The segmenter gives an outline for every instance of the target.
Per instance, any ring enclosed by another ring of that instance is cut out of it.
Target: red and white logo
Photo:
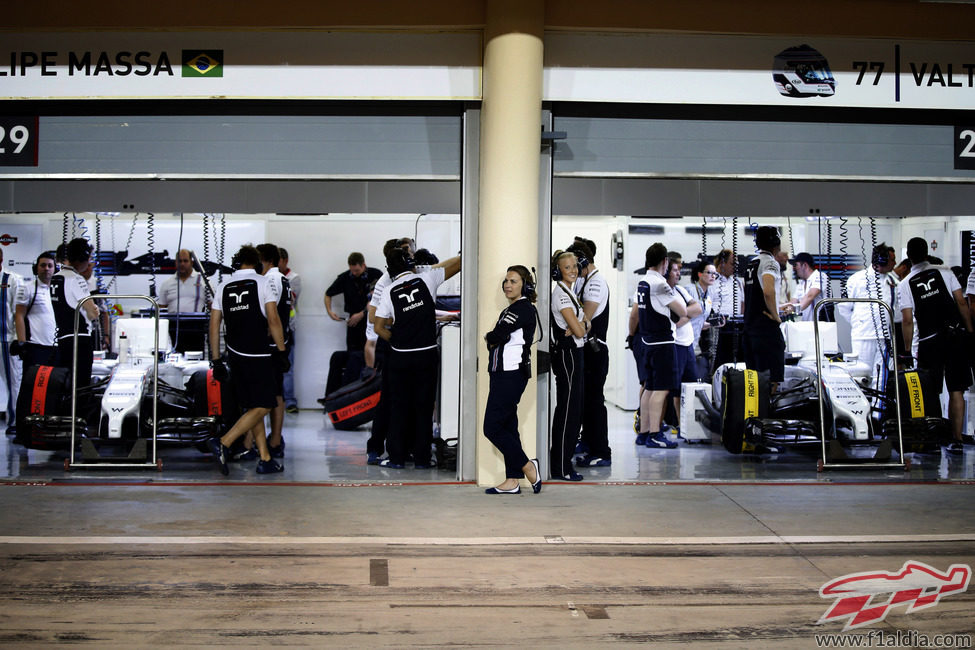
[[[953,564],[944,573],[920,561],[907,561],[897,573],[878,571],[850,574],[825,583],[820,589],[820,596],[825,599],[835,599],[834,603],[823,615],[817,624],[846,619],[844,631],[884,620],[891,608],[901,605],[907,605],[906,614],[935,606],[943,597],[962,593],[967,590],[972,573],[970,565]]]
[[[17,237],[5,233],[5,234],[0,235],[0,245],[7,246],[13,243],[17,243],[18,239]]]

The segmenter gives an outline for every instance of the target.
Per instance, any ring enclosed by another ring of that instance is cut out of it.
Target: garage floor
[[[256,475],[253,462],[231,465],[231,475],[226,479],[219,474],[209,456],[191,448],[161,448],[159,454],[163,461],[163,470],[108,468],[64,470],[65,453],[28,450],[11,442],[12,438],[0,437],[0,456],[5,460],[0,469],[0,480],[83,480],[216,481],[275,483],[447,482],[456,480],[454,473],[441,470],[415,470],[409,464],[403,471],[365,465],[365,444],[369,434],[367,428],[351,432],[336,431],[320,411],[305,410],[297,415],[287,415],[285,423],[287,454],[284,473],[274,475]],[[963,456],[951,456],[945,453],[910,454],[911,468],[908,473],[899,468],[871,469],[858,468],[816,472],[819,448],[762,455],[734,455],[727,452],[715,438],[713,445],[683,443],[675,450],[637,448],[633,443],[633,413],[609,406],[611,444],[614,451],[613,466],[605,468],[579,468],[587,482],[726,481],[817,481],[822,482],[877,481],[903,483],[921,481],[970,480],[975,478],[975,447],[966,446]]]

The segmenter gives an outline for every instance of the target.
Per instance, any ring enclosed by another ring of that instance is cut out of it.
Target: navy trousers
[[[483,429],[485,437],[502,453],[505,463],[506,478],[521,479],[524,475],[522,469],[529,461],[523,449],[518,429],[517,407],[528,382],[528,377],[520,370],[490,373],[489,391],[484,418]]]
[[[556,404],[552,426],[550,457],[550,471],[553,477],[570,475],[573,471],[572,456],[579,437],[581,422],[583,401],[583,348],[573,347],[552,352],[551,367],[556,379]]]
[[[584,346],[584,366],[582,428],[581,434],[582,440],[588,447],[588,452],[591,456],[607,459],[611,458],[611,451],[608,440],[607,410],[605,404],[604,387],[608,373],[609,360],[608,347],[600,343],[597,351],[590,342]]]

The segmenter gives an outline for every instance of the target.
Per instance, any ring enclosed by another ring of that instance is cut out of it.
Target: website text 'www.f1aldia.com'
[[[857,633],[835,634],[815,634],[816,648],[924,648],[941,649],[955,648],[970,649],[974,647],[973,634],[928,634],[913,630],[872,630]]]

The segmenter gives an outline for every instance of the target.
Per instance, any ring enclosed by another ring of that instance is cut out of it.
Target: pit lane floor
[[[627,647],[816,648],[816,634],[842,634],[843,620],[816,624],[835,601],[819,596],[822,584],[854,572],[898,572],[907,561],[923,562],[943,573],[952,565],[972,566],[975,553],[975,487],[958,482],[899,485],[752,485],[730,484],[610,485],[546,484],[540,495],[489,496],[467,483],[360,487],[226,484],[103,486],[68,483],[0,486],[0,646],[45,647],[67,643],[92,647],[447,647]],[[904,603],[853,634],[967,634],[975,630],[975,594],[968,591],[945,597],[933,607],[908,613]]]

